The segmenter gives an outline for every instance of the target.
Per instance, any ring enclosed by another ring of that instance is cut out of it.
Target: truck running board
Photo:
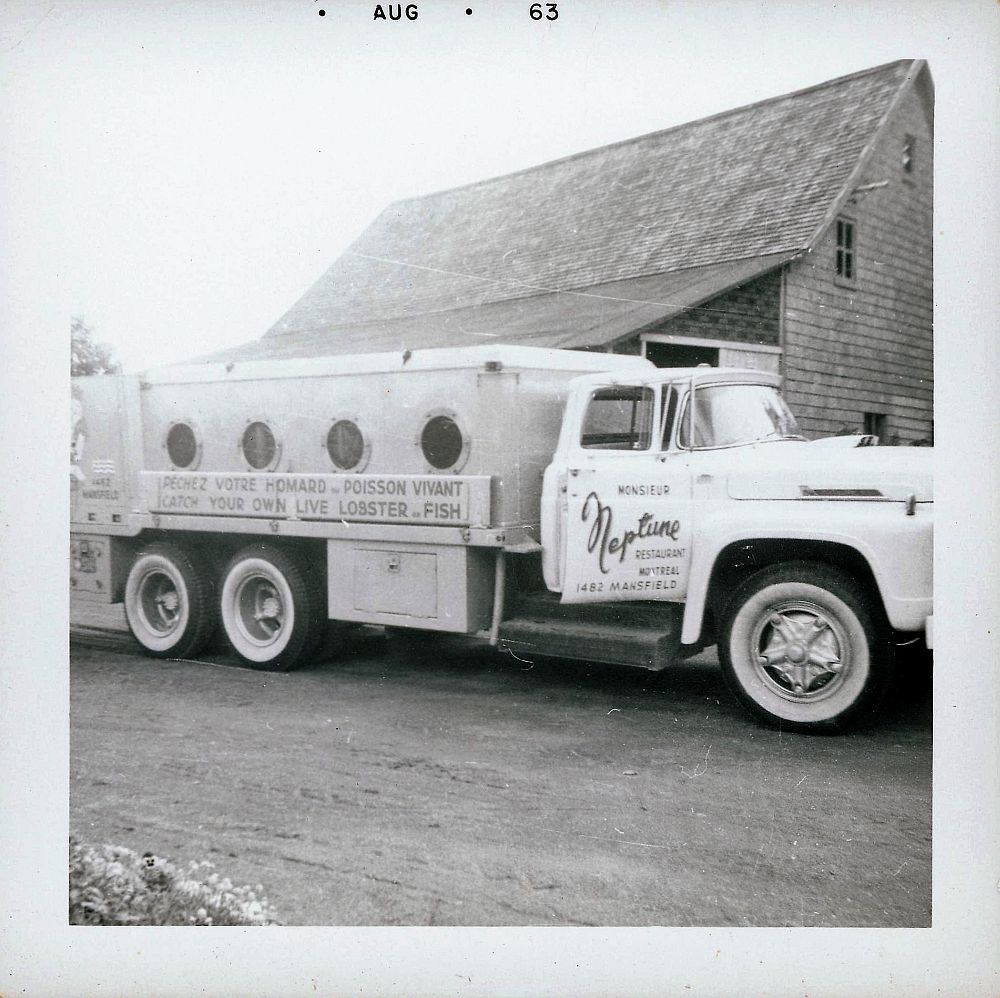
[[[519,602],[500,626],[498,647],[520,655],[538,655],[636,666],[653,671],[662,670],[677,659],[681,627],[682,607],[674,603],[560,604],[557,594],[533,594]]]

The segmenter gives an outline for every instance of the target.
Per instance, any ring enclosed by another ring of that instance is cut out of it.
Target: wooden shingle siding
[[[803,364],[811,361],[822,366],[832,362],[860,366],[869,371],[873,362],[879,364],[885,361],[887,351],[903,350],[906,356],[899,359],[904,365],[930,363],[932,359],[932,351],[929,344],[898,336],[893,336],[883,328],[875,328],[860,322],[855,324],[855,329],[860,335],[858,341],[851,345],[849,353],[836,350],[836,356],[831,356],[831,343],[829,335],[818,334],[796,337],[794,344],[786,346],[785,358],[799,358]]]
[[[887,184],[853,194],[841,213],[855,222],[856,279],[848,288],[835,277],[836,220],[807,255],[789,265],[786,277],[784,327],[785,394],[809,437],[832,434],[845,426],[860,429],[867,411],[888,416],[887,439],[906,443],[931,437],[933,422],[932,261],[932,128],[928,118],[930,101],[911,88],[889,119],[856,186]],[[903,153],[907,135],[916,138],[913,172],[903,170]]]
[[[781,283],[780,273],[775,271],[716,297],[668,321],[646,329],[643,333],[660,333],[681,336],[770,345],[777,345],[779,340]]]

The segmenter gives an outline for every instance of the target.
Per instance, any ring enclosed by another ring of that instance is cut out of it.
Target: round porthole
[[[422,430],[420,437],[420,445],[424,456],[431,468],[438,470],[458,470],[467,457],[469,447],[468,442],[452,413],[441,412],[430,414]]]
[[[333,465],[343,471],[359,471],[367,462],[369,448],[361,431],[355,421],[349,418],[339,418],[334,420],[326,436],[326,449]]]
[[[201,451],[201,446],[194,429],[188,422],[178,421],[171,424],[167,432],[164,443],[169,458],[175,469],[194,469],[200,461]]]
[[[277,463],[280,452],[279,446],[271,429],[265,421],[257,420],[248,424],[243,433],[241,441],[241,449],[245,460],[251,469],[260,471],[273,469]]]

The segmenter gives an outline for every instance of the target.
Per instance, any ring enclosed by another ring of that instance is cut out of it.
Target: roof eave
[[[749,278],[744,278],[736,282],[716,288],[694,303],[686,304],[674,313],[665,316],[607,342],[604,346],[613,348],[618,345],[652,330],[663,322],[682,314],[701,307],[707,302],[774,271],[787,267],[809,251],[809,247],[802,248],[790,251],[780,259],[775,261],[773,265],[762,270]]]

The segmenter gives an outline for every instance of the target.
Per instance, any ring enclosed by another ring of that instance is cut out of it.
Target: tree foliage
[[[121,368],[120,362],[115,358],[113,350],[109,345],[96,342],[93,331],[78,315],[71,320],[71,376],[117,373]]]

